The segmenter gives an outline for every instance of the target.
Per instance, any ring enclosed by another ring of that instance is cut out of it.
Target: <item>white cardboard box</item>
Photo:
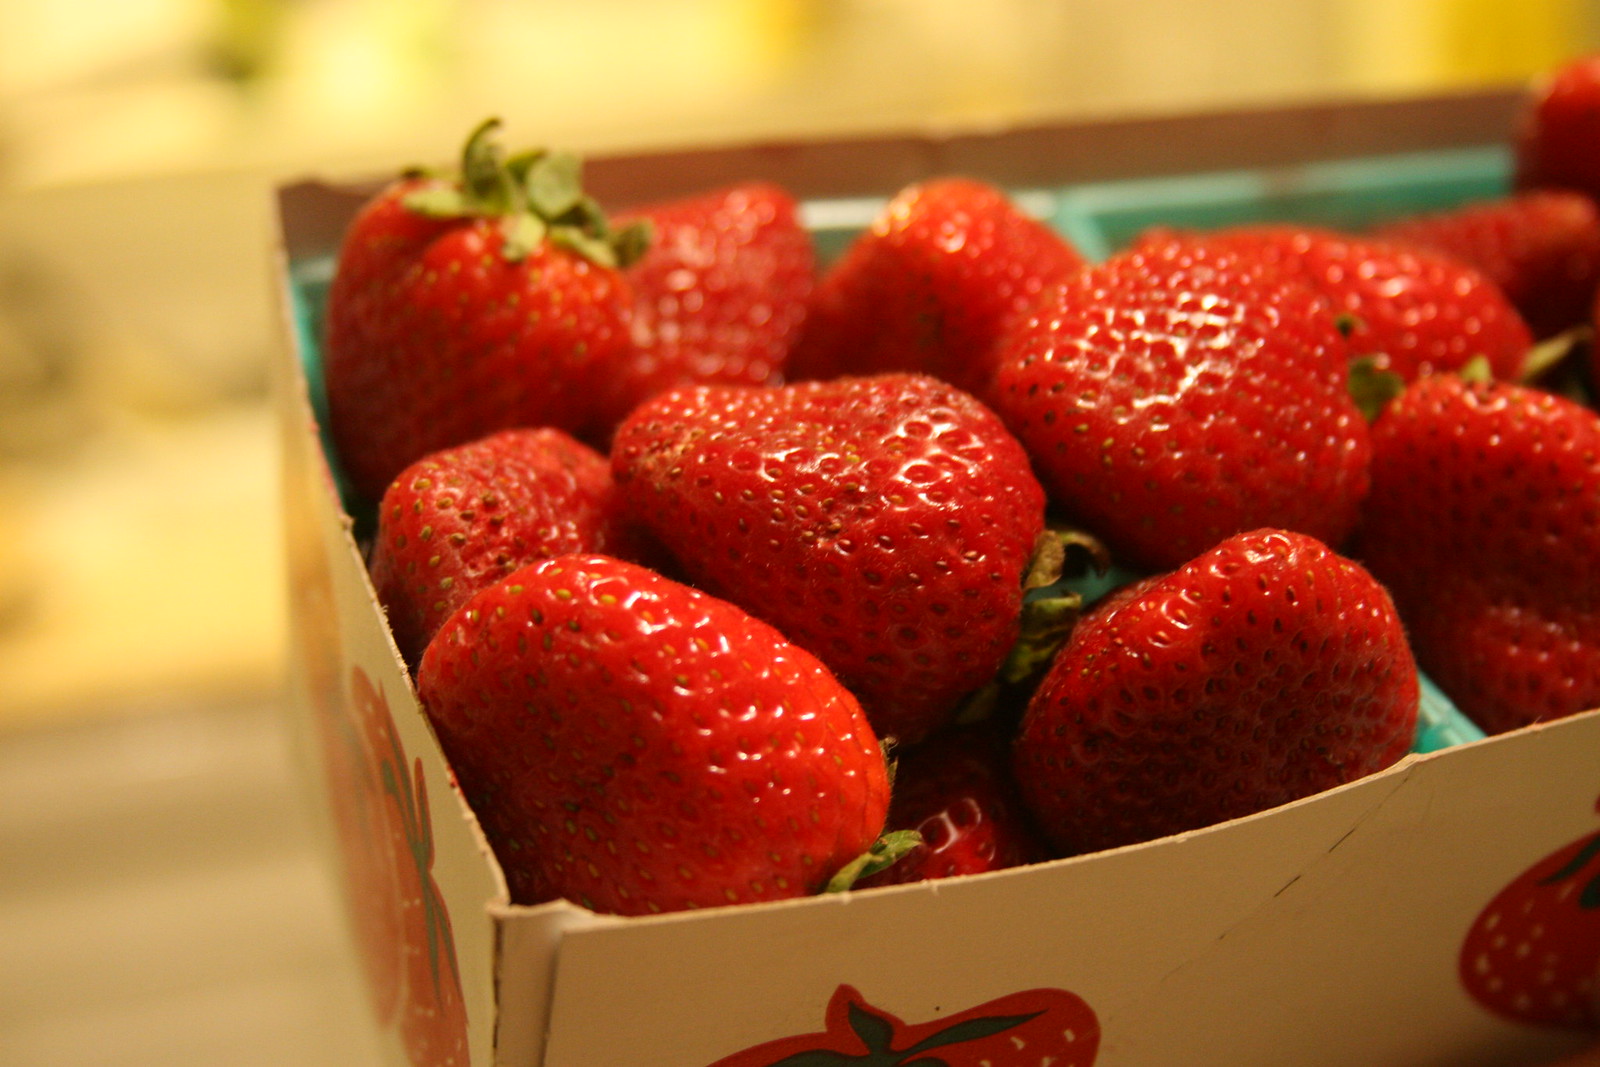
[[[931,1051],[950,1064],[1091,1064],[1109,1067],[1466,1067],[1531,1063],[1582,1043],[1582,1033],[1508,1021],[1481,1006],[1461,980],[1462,943],[1493,897],[1534,862],[1600,830],[1600,712],[1419,756],[1344,788],[1222,826],[1126,849],[979,877],[805,900],[645,918],[602,917],[568,904],[510,906],[497,865],[451,779],[378,610],[314,420],[316,383],[304,360],[315,341],[314,291],[344,224],[367,189],[302,182],[280,190],[286,341],[277,371],[292,604],[294,716],[310,793],[325,818],[391,1062],[519,1067],[757,1067],[781,1056],[741,1051],[792,1036],[781,1052],[817,1045],[861,1051],[846,1028],[851,997],[923,1036],[956,1018],[1078,1007],[1070,1056],[1049,1060],[1022,1028]],[[780,181],[803,198],[885,197],[916,177],[962,171],[1017,189],[1064,188],[1121,178],[1263,168],[1281,178],[1333,161],[1476,148],[1505,140],[1516,95],[1487,94],[983,132],[719,148],[590,161],[588,182],[608,208],[758,176]],[[832,1029],[832,1042],[797,1037]]]

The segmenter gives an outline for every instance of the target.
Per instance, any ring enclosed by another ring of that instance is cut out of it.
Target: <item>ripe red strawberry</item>
[[[441,629],[422,659],[418,690],[462,787],[505,871],[514,901],[525,904],[562,896],[598,911],[631,914],[794,897],[816,892],[841,867],[871,846],[883,827],[888,801],[887,767],[881,747],[853,697],[811,656],[738,608],[646,569],[600,555],[542,560],[479,592]]]
[[[917,1067],[1092,1067],[1097,1057],[1101,1035],[1098,1016],[1083,998],[1060,988],[1037,988],[1015,992],[953,1014],[943,1014],[925,1023],[909,1024],[869,1003],[854,987],[839,985],[827,1005],[824,1031],[775,1039],[722,1058],[710,1067]]]
[[[858,888],[909,883],[1010,868],[1050,858],[1035,831],[1011,779],[1009,735],[990,722],[948,728],[918,745],[898,751],[887,830],[918,830],[922,840],[889,868],[856,882]]]
[[[985,183],[951,176],[913,185],[899,193],[821,278],[789,370],[793,379],[818,379],[889,372],[926,372],[981,396],[989,373],[990,353],[998,335],[1052,283],[1084,267],[1084,257],[1049,226],[1023,213],[1003,192]]]
[[[1019,445],[990,411],[964,392],[925,375],[886,374],[757,390],[708,386],[674,390],[645,403],[619,427],[612,450],[614,473],[632,515],[665,546],[690,580],[771,623],[826,663],[861,700],[878,733],[911,744],[951,719],[962,697],[990,680],[1018,636],[1023,576],[1043,527],[1044,496]]]
[[[1515,136],[1516,183],[1519,188],[1569,188],[1600,199],[1600,53],[1576,58],[1530,87]]]
[[[1315,294],[1266,268],[1201,245],[1177,239],[1124,252],[1056,286],[1030,318],[1011,332],[999,360],[990,403],[1025,445],[1055,505],[1107,543],[1114,559],[1135,569],[1160,570],[1178,565],[1232,534],[1262,526],[1297,529],[1336,545],[1353,528],[1366,487],[1367,429],[1347,390],[1347,350],[1331,313]]]
[[[1548,392],[1507,383],[1471,385],[1452,375],[1417,381],[1392,402],[1373,427],[1373,486],[1360,538],[1359,558],[1394,592],[1423,670],[1485,731],[1496,734],[1537,720],[1559,718],[1600,703],[1600,415]]]
[[[1303,534],[1260,529],[1233,537],[1175,571],[1135,582],[1096,605],[1080,620],[1029,703],[1013,750],[1016,779],[1045,836],[1064,853],[1088,852],[1194,829],[1289,802],[1382,769],[1409,752],[1420,698],[1415,662],[1388,594],[1364,569]]]
[[[1586,322],[1600,282],[1600,211],[1589,197],[1569,190],[1532,190],[1498,199],[1470,204],[1455,209],[1391,220],[1374,231],[1374,236],[1388,243],[1428,248],[1475,267],[1504,292],[1538,338],[1546,338]]]
[[[1481,1005],[1510,1020],[1540,1026],[1588,1031],[1600,1030],[1600,833],[1576,840],[1541,859],[1504,887],[1478,915],[1463,941],[1459,958],[1459,976],[1467,992]]]
[[[1265,224],[1191,235],[1187,238],[1261,262],[1309,285],[1327,300],[1346,330],[1351,358],[1372,360],[1375,367],[1409,381],[1423,374],[1459,369],[1479,356],[1487,360],[1493,377],[1513,380],[1521,375],[1533,342],[1532,332],[1503,291],[1476,268],[1437,252],[1318,228],[1278,224]],[[1156,234],[1156,241],[1171,240],[1171,234]]]
[[[375,589],[402,655],[414,665],[437,628],[479,588],[535,560],[585,550],[641,561],[645,551],[624,520],[607,459],[561,430],[545,428],[507,430],[426,456],[403,471],[383,494],[369,566]]]
[[[654,235],[649,249],[625,272],[635,294],[633,329],[636,351],[608,383],[607,426],[613,425],[646,398],[675,385],[699,383],[774,385],[781,381],[815,283],[816,263],[811,236],[802,224],[796,200],[782,188],[767,182],[747,182],[701,195],[675,200],[616,215],[617,226],[646,222]]]
[[[469,139],[458,178],[408,175],[385,188],[360,211],[345,235],[327,301],[324,367],[332,435],[345,473],[357,492],[375,501],[403,467],[428,453],[510,427],[547,425],[575,432],[591,429],[601,388],[632,348],[628,324],[633,298],[619,267],[637,252],[636,231],[613,233],[595,205],[577,187],[575,160],[561,154],[528,154],[502,163],[488,122]]]

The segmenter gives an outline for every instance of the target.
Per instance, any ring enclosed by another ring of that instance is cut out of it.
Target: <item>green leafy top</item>
[[[521,260],[545,240],[609,268],[624,268],[637,261],[648,247],[652,236],[647,223],[639,222],[614,231],[599,204],[582,190],[580,158],[568,152],[537,149],[504,158],[494,136],[502,123],[498,118],[488,118],[472,132],[464,147],[458,172],[443,183],[425,185],[410,193],[403,202],[409,209],[434,218],[499,218],[504,237],[503,254],[510,262]]]

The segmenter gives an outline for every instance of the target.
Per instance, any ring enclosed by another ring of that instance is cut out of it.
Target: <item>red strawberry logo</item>
[[[345,906],[352,928],[374,1014],[380,1027],[394,1022],[399,1006],[402,982],[399,858],[393,844],[399,812],[385,801],[373,755],[376,738],[348,715],[338,685],[324,691],[316,709],[329,799],[340,854]]]
[[[1466,991],[1483,1007],[1513,1021],[1546,1027],[1592,1031],[1600,1029],[1600,889],[1600,832],[1577,839],[1538,861],[1501,890],[1481,912],[1467,934],[1459,959],[1459,972]]]
[[[367,899],[367,906],[388,912],[398,907],[398,948],[406,991],[400,1001],[398,1023],[410,1063],[417,1067],[466,1067],[470,1062],[466,1017],[449,916],[432,873],[434,853],[426,785],[420,758],[409,766],[383,692],[359,666],[352,669],[352,704],[355,718],[376,762],[370,769],[378,789],[374,799],[391,834],[385,843],[394,864],[393,894]],[[369,956],[376,946],[367,942]]]
[[[1060,989],[1040,988],[1009,994],[950,1017],[912,1025],[871,1006],[853,986],[840,985],[832,996],[826,1014],[826,1031],[783,1038],[743,1050],[714,1063],[710,1067],[931,1067],[1090,1067],[1096,1059],[1100,1034],[1096,1014],[1079,996]]]

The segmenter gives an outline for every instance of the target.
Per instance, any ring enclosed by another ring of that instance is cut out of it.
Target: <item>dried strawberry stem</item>
[[[1091,572],[1104,576],[1111,567],[1110,553],[1105,544],[1088,532],[1066,524],[1052,523],[1038,538],[1022,584],[1024,594],[1018,637],[994,679],[965,699],[955,719],[964,724],[992,717],[1008,692],[1028,688],[1039,679],[1075,625],[1084,605],[1082,594],[1060,586],[1064,580]]]

